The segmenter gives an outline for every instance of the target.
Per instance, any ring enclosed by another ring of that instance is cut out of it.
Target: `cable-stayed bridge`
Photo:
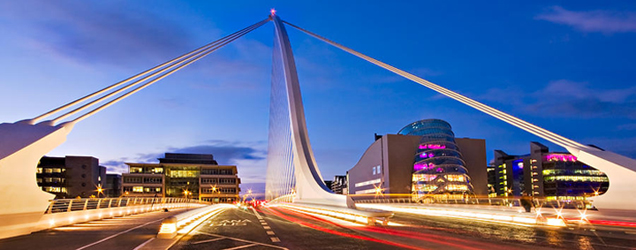
[[[30,233],[38,227],[54,196],[39,189],[35,179],[35,170],[38,160],[45,154],[63,143],[76,124],[193,63],[269,22],[273,22],[275,31],[272,69],[266,191],[267,198],[281,202],[282,206],[293,206],[294,211],[315,212],[319,210],[329,213],[341,213],[356,218],[361,217],[374,222],[376,218],[382,218],[386,226],[392,213],[385,211],[359,209],[350,197],[332,193],[325,185],[313,153],[307,129],[299,81],[293,54],[286,28],[292,27],[344,51],[512,125],[565,148],[583,162],[604,172],[610,178],[610,187],[606,193],[592,199],[594,205],[601,210],[633,210],[636,205],[636,187],[630,184],[636,179],[636,160],[588,146],[556,134],[409,73],[382,62],[283,20],[273,12],[269,17],[245,28],[131,77],[32,118],[12,123],[0,123],[0,205],[0,221],[5,221],[0,227],[0,238]]]

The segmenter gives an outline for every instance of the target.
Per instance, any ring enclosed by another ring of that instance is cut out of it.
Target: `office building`
[[[455,138],[450,126],[447,122],[436,119],[416,121],[406,126],[397,134],[389,134],[382,136],[376,136],[375,142],[369,147],[355,166],[348,171],[349,185],[349,194],[393,194],[412,195],[417,200],[430,196],[439,195],[447,196],[452,195],[488,195],[487,182],[485,140],[481,139]]]
[[[121,196],[121,191],[122,176],[119,174],[107,174],[106,177],[106,182],[104,186],[104,194],[108,197],[117,197]]]
[[[52,193],[56,195],[56,199],[71,198],[81,197],[86,198],[93,196],[98,197],[97,189],[104,186],[106,179],[106,168],[99,165],[99,159],[88,156],[76,156],[54,157],[43,156],[40,160],[37,167],[36,178],[38,184],[44,191]]]
[[[347,189],[347,176],[337,175],[335,175],[330,187],[333,192],[337,194],[348,194]]]
[[[122,189],[124,195],[133,196],[160,197],[184,197],[217,203],[231,203],[239,200],[240,184],[236,166],[228,165],[218,165],[212,154],[188,154],[166,153],[164,158],[159,158],[159,163],[126,163],[129,167],[129,174],[122,174]]]
[[[547,147],[537,142],[530,142],[530,154],[524,155],[509,155],[500,150],[495,150],[494,160],[495,172],[495,179],[493,185],[498,196],[502,197],[513,196],[519,196],[525,193],[540,198],[544,198],[548,200],[583,200],[587,197],[604,193],[609,188],[609,180],[603,172],[577,161],[576,157],[566,152],[550,152]]]

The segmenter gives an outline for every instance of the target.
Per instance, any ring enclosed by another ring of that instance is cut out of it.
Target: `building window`
[[[147,177],[143,178],[143,183],[156,183],[158,184],[162,183],[162,178],[158,177]]]
[[[141,186],[134,186],[132,189],[133,192],[143,192],[143,187]]]
[[[202,184],[215,184],[217,183],[217,179],[215,178],[202,178],[201,181]]]
[[[232,175],[234,174],[232,169],[220,169],[219,172],[220,175]]]
[[[142,183],[142,178],[140,177],[124,177],[124,178],[123,182],[126,183]]]
[[[359,187],[369,185],[376,184],[381,182],[381,179],[379,178],[377,179],[371,180],[363,182],[361,182],[354,184],[354,187]]]
[[[36,171],[36,173],[41,174],[42,172],[42,168],[37,168]]]
[[[219,178],[219,183],[222,184],[234,184],[236,183],[236,179],[232,178],[221,178],[220,180]]]

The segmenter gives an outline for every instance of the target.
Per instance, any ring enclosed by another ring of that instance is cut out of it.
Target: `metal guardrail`
[[[195,199],[175,198],[156,198],[134,197],[123,197],[121,198],[93,198],[71,199],[61,199],[51,200],[45,214],[59,213],[77,211],[112,208],[123,207],[130,207],[143,205],[164,204],[189,203],[210,204],[207,202],[203,202]]]

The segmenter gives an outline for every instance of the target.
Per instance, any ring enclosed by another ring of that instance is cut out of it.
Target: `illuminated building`
[[[347,194],[347,176],[337,175],[335,175],[330,187],[333,192],[337,194]]]
[[[421,136],[415,155],[412,179],[412,191],[415,199],[419,199],[434,195],[474,195],[473,185],[459,146],[456,142],[455,137],[450,124],[445,121],[437,119],[427,119],[414,122],[404,127],[399,133],[405,135],[414,135]],[[486,181],[486,167],[483,165],[484,178],[479,179]]]
[[[431,193],[444,194],[473,194],[487,196],[487,185],[485,141],[481,139],[455,138],[450,129],[450,125],[443,120],[424,120],[413,123],[403,129],[397,134],[389,134],[375,137],[375,142],[371,144],[354,167],[348,171],[348,194],[367,195],[375,195],[379,191],[383,194],[410,194],[415,193],[421,196]],[[444,126],[451,133],[430,133],[415,127],[425,121],[433,121]],[[437,168],[432,168],[432,173],[427,172],[429,163],[439,165]],[[437,188],[430,190],[424,190],[431,186],[436,183],[440,184]],[[420,167],[423,163],[427,163],[427,171]],[[426,152],[427,159],[419,157]],[[429,153],[436,157],[428,157]],[[449,148],[439,148],[443,146]]]
[[[66,198],[73,198],[78,197],[87,198],[93,195],[97,196],[97,186],[103,186],[106,180],[106,168],[99,165],[99,159],[88,156],[79,156],[51,157],[45,156],[40,159],[37,167],[36,178],[38,184],[44,191],[55,194],[57,199]]]
[[[500,150],[495,150],[495,172],[496,176],[494,184],[498,196],[518,196],[524,193],[538,197],[543,197],[549,200],[581,200],[586,197],[598,195],[607,191],[609,184],[608,178],[603,172],[577,161],[576,157],[568,153],[556,152],[550,152],[547,147],[537,142],[530,142],[531,153],[527,155],[509,155]]]
[[[159,158],[159,163],[126,163],[129,167],[129,174],[122,174],[122,187],[124,195],[133,196],[160,197],[185,197],[218,203],[233,202],[239,200],[240,180],[237,175],[237,167],[229,165],[218,165],[211,154],[188,154],[166,153],[164,158]]]

